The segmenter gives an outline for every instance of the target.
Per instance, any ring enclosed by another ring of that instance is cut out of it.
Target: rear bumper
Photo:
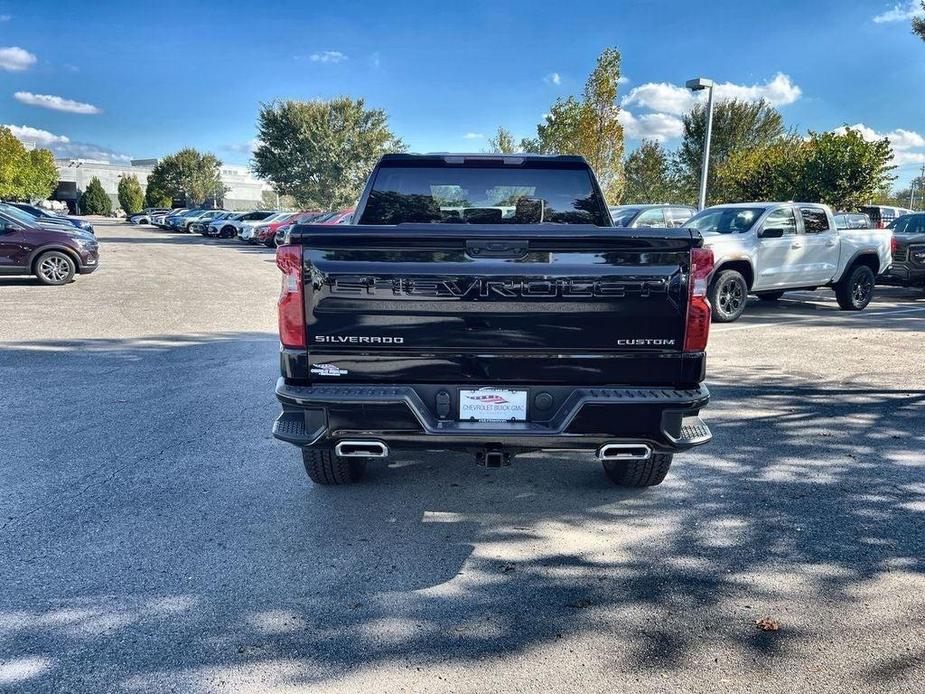
[[[699,416],[699,410],[709,402],[709,392],[703,384],[694,389],[591,387],[529,388],[531,403],[537,391],[554,391],[554,406],[545,414],[530,407],[527,422],[476,422],[454,420],[457,386],[445,385],[405,386],[326,385],[310,387],[289,385],[280,377],[275,392],[284,409],[273,425],[273,437],[301,447],[328,446],[342,439],[373,439],[386,443],[391,449],[424,448],[447,450],[477,450],[487,446],[526,450],[571,449],[596,449],[607,443],[646,443],[657,452],[678,452],[709,442],[713,435]],[[450,413],[444,417],[438,416],[431,395],[438,390],[451,395]]]
[[[907,261],[905,262],[895,262],[881,275],[877,279],[877,284],[882,284],[898,286],[918,286],[925,285],[925,267],[917,266]]]

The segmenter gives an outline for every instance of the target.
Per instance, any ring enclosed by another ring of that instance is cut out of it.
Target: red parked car
[[[255,230],[254,235],[249,241],[254,244],[261,243],[269,247],[273,246],[276,233],[279,227],[287,223],[294,217],[296,213],[282,214],[275,218],[271,222],[258,226]]]
[[[324,216],[324,213],[318,210],[304,211],[297,213],[278,226],[274,238],[266,244],[269,246],[278,246],[282,244],[282,240],[289,228],[296,224],[303,224],[315,221],[317,219]]]
[[[355,208],[348,209],[325,213],[314,211],[302,212],[286,221],[278,229],[275,236],[274,243],[277,247],[283,244],[286,232],[293,226],[297,224],[341,224],[348,223],[352,217]]]
[[[355,208],[346,208],[338,211],[331,217],[323,222],[321,224],[329,225],[348,224],[351,222],[354,211],[355,213]]]

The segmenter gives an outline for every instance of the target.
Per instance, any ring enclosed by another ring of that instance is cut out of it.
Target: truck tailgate
[[[313,380],[397,383],[461,383],[674,384],[692,379],[683,349],[691,248],[701,242],[686,229],[646,230],[642,233],[580,225],[492,225],[404,224],[396,226],[299,226],[292,231],[292,242],[302,246],[308,360]]]

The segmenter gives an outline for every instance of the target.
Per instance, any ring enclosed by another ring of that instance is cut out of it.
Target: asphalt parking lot
[[[276,373],[275,300],[279,282],[271,250],[102,221],[100,271],[59,289],[24,279],[0,278],[0,604],[0,690],[39,692],[206,692],[239,691],[385,692],[594,691],[712,692],[920,691],[925,658],[925,294],[883,287],[864,313],[840,312],[830,291],[803,294],[774,306],[750,304],[743,320],[713,329],[707,374],[714,400],[704,415],[717,435],[709,446],[677,458],[665,484],[642,492],[611,488],[595,461],[553,454],[526,456],[507,469],[484,470],[463,456],[417,454],[372,467],[367,482],[347,489],[311,487],[295,451],[271,438]],[[755,628],[762,617],[780,624],[776,632]]]

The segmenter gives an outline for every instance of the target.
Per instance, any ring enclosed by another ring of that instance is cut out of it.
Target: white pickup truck
[[[714,253],[715,267],[708,294],[712,307],[714,321],[722,323],[737,320],[745,310],[748,293],[766,301],[776,301],[788,290],[811,289],[826,286],[834,289],[840,307],[844,310],[863,310],[872,298],[875,280],[891,263],[891,231],[884,229],[837,230],[831,210],[825,205],[809,203],[764,203],[757,202],[722,205],[706,208],[689,220],[684,226],[698,230]]]

